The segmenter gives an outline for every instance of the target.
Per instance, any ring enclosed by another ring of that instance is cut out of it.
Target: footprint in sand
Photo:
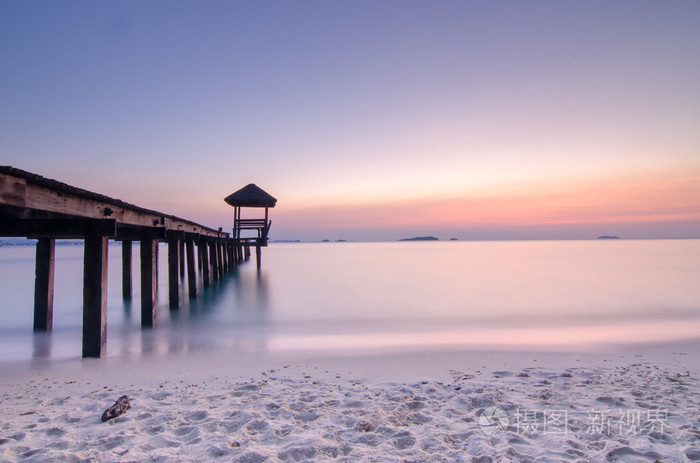
[[[164,426],[162,425],[156,425],[158,426],[154,426],[147,429],[145,431],[147,434],[154,435],[164,432]]]
[[[284,461],[292,461],[297,462],[299,461],[313,459],[317,453],[316,449],[312,446],[298,446],[294,447],[288,448],[279,452],[277,456]]]
[[[62,440],[61,440],[48,445],[48,449],[49,448],[56,450],[66,450],[70,448],[72,444],[70,441]]]
[[[300,413],[299,413],[294,417],[298,420],[305,422],[312,422],[319,418],[322,415],[320,415],[313,410],[309,410],[311,411],[307,411]]]
[[[239,456],[232,461],[235,463],[261,463],[269,458],[257,453],[249,452]]]
[[[417,400],[406,403],[406,405],[409,409],[414,411],[423,409],[427,405],[421,401]]]
[[[103,451],[108,451],[113,449],[127,442],[124,436],[115,436],[113,437],[107,437],[97,442],[97,448]]]
[[[204,410],[200,410],[193,413],[192,413],[186,417],[187,420],[192,421],[199,421],[203,420],[208,417],[208,412]]]
[[[630,457],[637,457],[654,461],[660,460],[663,457],[657,453],[652,451],[644,453],[635,450],[626,446],[624,447],[617,448],[609,452],[606,456],[606,460],[609,462],[626,461],[630,461]]]
[[[189,439],[196,438],[199,434],[199,429],[196,427],[191,427],[185,426],[176,429],[172,431],[172,434],[178,437],[185,437]]]
[[[27,450],[22,452],[18,455],[24,458],[29,458],[36,455],[43,453],[47,452],[46,451],[45,449],[31,449],[27,448]]]
[[[346,408],[353,408],[358,409],[364,407],[365,403],[361,401],[348,401],[350,402],[343,403],[343,407]]]
[[[26,437],[26,433],[22,432],[20,432],[12,435],[8,436],[9,438],[19,442],[20,441],[21,441]]]
[[[218,458],[223,457],[231,453],[231,450],[227,448],[218,446],[211,446],[207,449],[207,453],[210,457],[214,458]]]
[[[159,401],[163,400],[171,396],[173,394],[172,393],[164,391],[153,394],[150,398]]]
[[[301,412],[307,409],[308,407],[307,405],[301,402],[294,402],[296,403],[292,403],[289,407],[290,409],[296,412]]]
[[[246,391],[248,392],[253,391],[257,391],[261,388],[257,385],[253,384],[246,384],[248,385],[244,385],[238,388],[239,391]]]
[[[280,405],[279,405],[275,403],[269,403],[265,405],[265,409],[268,411],[275,411],[281,408]]]
[[[596,398],[596,401],[609,406],[619,408],[625,408],[628,406],[624,403],[624,399],[616,399],[612,397],[603,396],[605,397],[600,397]]]
[[[408,431],[403,431],[396,434],[392,440],[392,445],[399,450],[404,450],[413,447],[417,442],[416,438],[411,435]]]
[[[181,443],[169,440],[163,436],[158,436],[153,439],[151,439],[150,444],[153,448],[176,448],[181,446]]]
[[[53,427],[44,431],[45,434],[50,437],[60,437],[66,434],[68,432],[63,429],[57,427]]]
[[[70,424],[79,422],[80,421],[80,417],[70,416],[66,414],[65,414],[60,417],[60,418],[63,422],[68,423]]]
[[[254,420],[249,423],[246,427],[246,429],[249,433],[254,434],[261,432],[265,430],[270,426],[267,422],[268,421],[260,420]]]
[[[62,405],[72,397],[68,396],[63,398],[54,399],[51,404],[52,405],[56,406],[57,405]]]

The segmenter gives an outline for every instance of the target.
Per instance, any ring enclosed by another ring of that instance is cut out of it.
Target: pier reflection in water
[[[207,288],[200,288],[196,299],[183,298],[183,303],[179,311],[170,311],[167,306],[167,301],[158,303],[158,324],[156,328],[147,330],[134,330],[132,326],[121,324],[121,331],[113,341],[119,344],[119,354],[133,356],[183,353],[212,350],[226,350],[232,353],[241,352],[261,351],[266,350],[269,318],[269,284],[265,269],[258,272],[251,263],[229,273],[219,280],[214,282]],[[108,356],[111,350],[108,346]]]
[[[268,276],[265,269],[257,270],[254,262],[244,263],[204,289],[200,279],[196,297],[190,300],[186,283],[180,285],[181,306],[179,310],[169,310],[168,294],[167,252],[159,251],[160,269],[158,278],[156,327],[141,329],[139,308],[140,288],[134,284],[132,301],[124,301],[120,290],[121,278],[118,244],[109,248],[110,258],[107,322],[107,357],[121,356],[130,357],[193,352],[198,350],[217,349],[246,352],[265,350],[267,343],[269,288]],[[31,287],[33,278],[33,246],[22,246],[12,250],[2,249],[9,259],[0,259],[0,274],[6,277],[0,283],[0,290],[6,296],[0,309],[5,316],[0,332],[0,361],[29,361],[42,363],[79,358],[81,334],[82,246],[58,246],[56,252],[57,278],[61,279],[57,287],[54,303],[55,322],[53,331],[32,333]],[[138,280],[138,265],[133,279]]]

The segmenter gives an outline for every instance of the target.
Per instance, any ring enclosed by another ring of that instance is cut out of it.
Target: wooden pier
[[[203,226],[194,222],[140,207],[11,167],[0,166],[0,237],[24,237],[37,239],[34,320],[34,331],[48,331],[52,329],[55,239],[83,239],[84,244],[82,357],[102,357],[106,348],[107,275],[108,247],[109,240],[122,241],[122,292],[124,300],[130,300],[132,295],[132,242],[140,243],[141,326],[152,327],[156,324],[156,298],[158,263],[158,242],[166,242],[168,247],[169,304],[172,311],[180,308],[180,281],[186,274],[190,299],[197,296],[197,272],[198,268],[205,288],[250,256],[250,242],[232,238],[228,233]]]

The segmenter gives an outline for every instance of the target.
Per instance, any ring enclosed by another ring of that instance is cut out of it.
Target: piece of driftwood
[[[102,422],[104,422],[117,417],[124,413],[130,408],[130,404],[128,396],[124,395],[119,398],[112,407],[111,407],[104,412],[101,418]]]

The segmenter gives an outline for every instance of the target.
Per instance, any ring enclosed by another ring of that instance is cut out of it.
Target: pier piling
[[[178,235],[184,235],[184,233],[172,232],[168,232],[168,267],[169,289],[169,306],[171,310],[176,310],[180,308],[180,245],[181,241]]]
[[[199,243],[201,260],[202,268],[202,274],[203,284],[204,288],[208,288],[211,282],[210,277],[209,255],[207,239],[201,238]]]
[[[124,301],[131,301],[132,297],[132,240],[125,240],[121,242],[122,260],[122,295]]]
[[[219,278],[217,253],[216,249],[217,245],[216,240],[211,240],[208,244],[209,252],[209,256],[211,268],[211,273],[212,281],[217,281]]]
[[[186,263],[185,252],[185,242],[184,238],[179,240],[179,253],[180,259],[179,266],[180,274],[180,278],[184,278],[185,276],[185,267]],[[184,237],[184,232],[183,235]]]
[[[34,320],[34,331],[51,331],[52,327],[53,313],[54,279],[55,255],[55,239],[49,238],[40,238],[37,243],[36,252],[35,283]]]
[[[145,238],[140,241],[141,294],[141,323],[142,327],[151,327],[155,326],[156,318],[156,309],[157,267],[157,248],[158,242],[150,238]]]
[[[195,243],[193,238],[186,239],[186,243],[188,283],[189,298],[191,299],[196,298],[197,294],[196,266],[194,253],[195,255],[194,247]]]
[[[104,355],[106,346],[107,293],[108,245],[108,238],[96,232],[91,232],[85,237],[84,248],[83,304],[83,346],[82,353],[83,357],[100,357]]]

